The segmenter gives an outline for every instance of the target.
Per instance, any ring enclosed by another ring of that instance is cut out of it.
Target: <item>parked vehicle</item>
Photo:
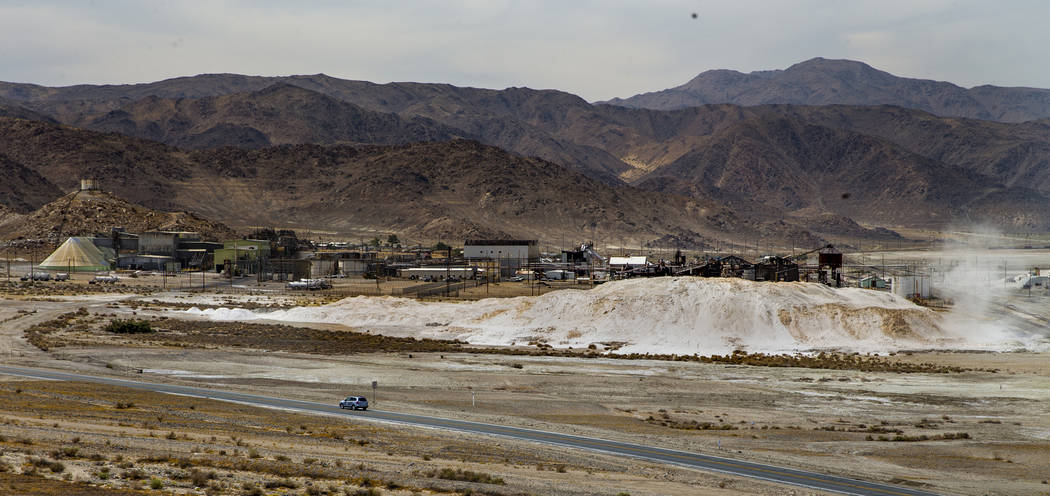
[[[96,276],[90,280],[88,284],[110,284],[117,283],[120,279],[116,276]]]
[[[362,396],[350,396],[339,402],[339,407],[342,409],[363,410],[367,410],[368,406],[368,402],[366,398]]]
[[[27,273],[20,278],[21,281],[48,281],[52,280],[51,274],[46,272],[35,272],[31,274]]]
[[[70,275],[67,273],[56,273],[54,277],[55,282],[56,281],[66,281],[70,279]]]
[[[331,283],[324,279],[300,279],[302,280],[289,282],[287,286],[289,289],[298,290],[310,290],[331,289]]]
[[[510,278],[509,281],[514,282],[521,282],[525,280],[525,277],[523,276],[518,275]]]

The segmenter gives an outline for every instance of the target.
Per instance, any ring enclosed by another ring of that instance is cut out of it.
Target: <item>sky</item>
[[[897,75],[949,81],[967,87],[984,84],[1050,88],[1050,28],[1050,0],[900,0],[556,1],[460,0],[436,1],[122,0],[18,1],[0,0],[0,80],[48,85],[140,83],[203,73],[234,73],[258,75],[317,74],[376,82],[415,81],[492,88],[519,86],[560,89],[594,101],[674,87],[709,69],[761,70],[778,69],[815,57],[856,59]]]

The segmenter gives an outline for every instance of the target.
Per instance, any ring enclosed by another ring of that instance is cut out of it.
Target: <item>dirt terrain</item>
[[[636,360],[481,353],[435,342],[431,352],[420,342],[359,335],[329,324],[324,332],[255,324],[208,324],[152,322],[161,333],[119,336],[99,329],[114,318],[155,318],[171,311],[149,301],[175,298],[115,293],[87,297],[53,296],[42,302],[22,293],[0,301],[0,352],[3,362],[206,386],[333,403],[347,394],[370,394],[373,379],[380,384],[373,408],[538,428],[723,455],[836,474],[912,486],[948,494],[1050,494],[1045,456],[1050,447],[1050,370],[1045,353],[904,353],[877,358],[887,363],[933,363],[966,369],[960,372],[898,373],[654,360]],[[5,380],[0,410],[4,422],[3,458],[15,474],[27,470],[54,479],[149,491],[155,477],[163,491],[243,494],[256,487],[266,495],[375,490],[383,494],[453,491],[492,494],[800,494],[808,491],[561,449],[362,422],[346,422],[175,397],[112,390],[105,387]],[[62,330],[47,335],[46,351],[28,342],[24,330],[36,324],[51,326],[64,314]],[[460,469],[504,480],[504,485],[440,479],[443,470],[451,478]],[[293,341],[266,338],[272,332],[331,344],[332,349],[311,353]],[[72,445],[76,436],[82,453],[72,458],[53,452]],[[56,473],[36,457],[64,464],[64,470]],[[143,471],[142,478],[114,476],[135,469]],[[78,408],[61,408],[58,399],[77,402]],[[354,351],[352,343],[380,343]],[[275,487],[288,478],[297,489]],[[22,484],[7,475],[1,484]],[[99,476],[109,466],[109,479]]]
[[[17,221],[0,224],[0,240],[45,240],[57,245],[70,236],[107,235],[112,226],[121,226],[130,232],[137,233],[156,230],[199,232],[206,241],[222,240],[235,237],[236,233],[225,225],[207,220],[188,212],[167,212],[149,209],[129,202],[103,191],[75,191],[59,198],[26,215]]]

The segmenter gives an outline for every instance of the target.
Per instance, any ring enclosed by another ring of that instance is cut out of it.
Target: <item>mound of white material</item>
[[[290,322],[331,323],[370,328],[373,332],[395,331],[420,337],[456,338],[477,344],[505,345],[540,340],[558,347],[584,347],[593,343],[624,342],[620,352],[724,354],[738,348],[754,352],[787,352],[821,347],[855,351],[890,351],[902,348],[967,346],[944,331],[937,314],[891,294],[859,289],[832,289],[818,284],[796,283],[757,283],[738,279],[652,278],[610,282],[589,291],[564,290],[537,297],[490,299],[469,303],[437,303],[387,297],[353,297],[322,307],[300,307],[282,311],[262,312],[226,308],[188,311],[215,320],[248,320],[263,319]]]

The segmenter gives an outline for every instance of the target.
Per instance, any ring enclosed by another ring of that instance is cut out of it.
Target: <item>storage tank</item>
[[[829,244],[828,246],[818,252],[818,265],[822,267],[841,268],[843,264],[843,257],[842,253]]]

